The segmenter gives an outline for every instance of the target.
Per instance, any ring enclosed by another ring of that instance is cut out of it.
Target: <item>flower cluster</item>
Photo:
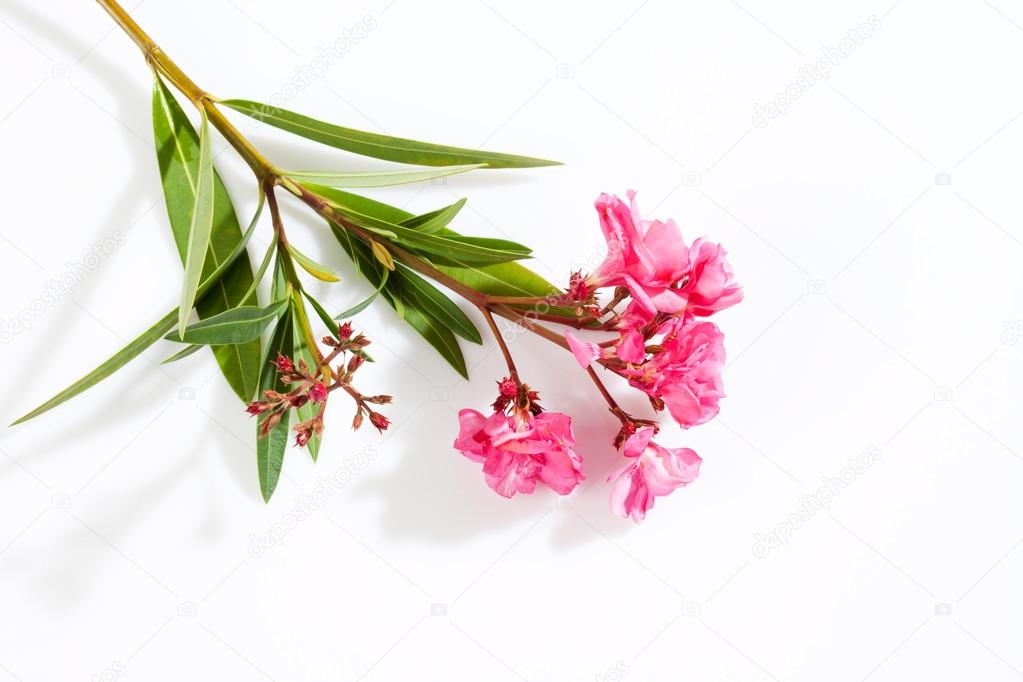
[[[581,467],[582,459],[573,449],[575,444],[571,417],[562,413],[543,411],[538,402],[538,394],[513,377],[499,381],[499,395],[493,406],[494,412],[488,417],[475,410],[465,408],[458,413],[460,432],[453,446],[471,460],[482,463],[486,483],[500,495],[509,498],[518,493],[533,493],[538,480],[562,496],[568,494],[584,479]]]
[[[338,389],[344,390],[355,401],[357,410],[351,427],[358,430],[366,417],[380,431],[386,430],[390,423],[387,417],[372,409],[371,405],[389,404],[393,398],[388,395],[364,396],[352,384],[355,374],[369,357],[364,349],[372,342],[362,334],[354,335],[350,321],[339,325],[337,337],[325,336],[321,342],[332,350],[323,356],[317,347],[315,352],[319,359],[317,370],[312,371],[301,357],[296,364],[292,359],[279,353],[273,364],[280,382],[293,387],[285,394],[272,389],[264,391],[264,400],[249,402],[246,412],[251,415],[262,415],[257,436],[265,437],[278,426],[287,410],[301,408],[310,403],[320,406],[314,416],[298,423],[292,429],[296,433],[295,444],[300,447],[307,445],[311,438],[322,435],[323,417],[330,393]],[[330,367],[335,360],[340,360],[335,368]]]
[[[700,238],[687,245],[675,221],[643,220],[630,190],[627,202],[603,193],[595,203],[607,247],[607,256],[591,274],[573,273],[567,291],[554,300],[555,304],[573,306],[577,313],[577,334],[565,333],[565,345],[598,385],[622,425],[612,443],[623,450],[627,463],[608,478],[613,485],[609,502],[614,513],[640,522],[656,499],[692,482],[699,473],[701,458],[689,448],[665,448],[651,440],[659,429],[654,421],[632,417],[617,406],[592,370],[594,364],[623,377],[630,386],[645,393],[655,411],[666,410],[684,430],[715,418],[724,395],[721,375],[725,359],[723,335],[716,325],[704,319],[743,300],[722,246]],[[509,445],[508,433],[534,434],[536,421],[496,414],[488,420],[470,409],[460,412],[461,432],[455,448],[486,463],[494,451],[542,452],[548,441],[526,435]],[[524,469],[559,492],[565,487],[563,478],[553,485],[540,473],[545,468],[523,458]],[[615,334],[600,342],[579,338],[584,329]],[[612,290],[609,302],[602,307],[598,298],[604,289]],[[530,493],[536,484],[532,482],[515,490]],[[558,423],[570,423],[568,416],[558,415]],[[518,440],[529,442],[529,447],[518,445]],[[572,452],[573,466],[580,459]]]

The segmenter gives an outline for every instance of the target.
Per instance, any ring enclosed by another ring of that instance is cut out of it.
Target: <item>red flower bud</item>
[[[308,392],[309,399],[314,403],[320,403],[327,399],[328,392],[326,387],[320,382],[313,383]]]
[[[498,382],[500,396],[507,398],[512,398],[516,397],[518,389],[516,382],[509,378],[504,378]]]
[[[294,371],[294,366],[291,359],[279,353],[275,364],[276,364],[278,371],[284,373],[289,373]]]
[[[308,394],[298,394],[289,398],[290,403],[293,407],[300,408],[308,402],[309,398]]]
[[[353,355],[349,361],[347,368],[348,372],[351,373],[355,371],[364,364],[365,360],[363,356],[359,355]]]
[[[360,409],[355,416],[352,423],[352,430],[358,430],[361,426],[363,422],[364,416],[362,411]]]
[[[251,415],[257,415],[267,410],[271,407],[267,402],[261,401],[254,401],[249,403],[246,409],[246,412]]]
[[[389,418],[377,412],[370,412],[370,420],[373,426],[377,428],[381,432],[387,429],[390,424]]]
[[[310,434],[306,431],[301,431],[296,434],[296,438],[295,443],[298,447],[302,447],[306,445],[310,438]]]
[[[346,341],[350,339],[353,331],[352,326],[350,321],[346,321],[346,322],[340,325],[338,331],[338,336],[341,341]]]

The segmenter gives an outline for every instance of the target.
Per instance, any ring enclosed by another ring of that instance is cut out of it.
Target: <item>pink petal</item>
[[[585,368],[600,356],[601,352],[600,348],[597,344],[590,342],[584,342],[579,340],[570,332],[566,332],[565,335],[570,350],[581,367]]]

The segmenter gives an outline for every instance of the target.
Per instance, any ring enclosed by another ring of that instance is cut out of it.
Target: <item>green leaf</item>
[[[339,321],[352,317],[367,308],[376,298],[385,286],[388,279],[389,271],[384,268],[383,274],[379,284],[369,296],[361,302],[337,315],[333,319]]]
[[[322,281],[331,283],[340,281],[339,277],[327,268],[300,252],[297,248],[288,243],[288,250],[294,258],[305,271],[317,279]]]
[[[321,304],[306,291],[302,291],[303,294],[327,329],[330,334],[336,338],[338,337],[338,325]]]
[[[164,359],[160,364],[169,364],[185,358],[204,348],[204,346],[199,344],[192,344]]]
[[[334,225],[330,225],[337,240],[353,261],[359,264],[364,275],[378,289],[382,288],[388,302],[400,317],[416,330],[461,376],[467,378],[468,374],[464,358],[453,333],[441,323],[421,311],[414,302],[409,300],[403,291],[402,284],[397,277],[388,280],[376,270],[374,259],[368,247],[360,242],[350,241],[345,238],[345,231]]]
[[[498,296],[544,296],[559,293],[557,288],[541,276],[518,263],[509,262],[500,264],[463,267],[453,267],[440,264],[436,265],[437,269],[454,278],[469,287],[486,294]]]
[[[265,414],[257,417],[257,464],[260,488],[264,501],[269,501],[278,483],[282,467],[284,454],[288,444],[290,419],[290,409],[284,413],[279,424],[272,429],[268,435],[262,438],[258,437],[259,428],[266,416]],[[286,392],[289,387],[279,380],[280,375],[273,361],[279,353],[288,357],[293,356],[292,316],[287,312],[279,318],[263,359],[259,385],[260,395],[267,390]]]
[[[188,326],[180,340],[186,343],[205,345],[221,345],[238,344],[260,338],[263,332],[281,313],[289,305],[286,299],[263,308],[256,306],[240,306]],[[178,336],[173,333],[165,337],[169,340],[178,340]]]
[[[404,320],[409,324],[464,378],[468,379],[468,372],[464,358],[453,333],[436,319],[425,313],[408,299],[403,299],[403,305],[400,313]]]
[[[370,157],[403,163],[431,166],[447,166],[459,164],[486,164],[491,168],[518,168],[561,165],[557,162],[529,157],[446,146],[361,131],[334,125],[272,106],[245,100],[233,99],[220,102],[225,105],[260,121],[306,138],[337,148]]]
[[[157,77],[154,81],[152,108],[155,143],[169,221],[179,254],[184,264],[196,193],[196,182],[199,164],[199,136],[178,103],[163,82]],[[241,240],[242,233],[235,211],[223,182],[214,170],[214,209],[212,233],[202,272],[204,279],[224,262],[225,258]],[[247,257],[237,259],[206,295],[198,298],[196,309],[201,320],[242,304],[256,283]],[[213,353],[226,380],[242,401],[250,400],[256,390],[259,374],[260,346],[257,341],[237,346],[219,346],[213,348]],[[260,200],[250,228],[257,222],[263,205],[263,195],[260,191]]]
[[[193,208],[186,251],[184,280],[180,299],[178,325],[179,335],[183,338],[189,316],[193,307],[212,233],[214,206],[214,194],[212,154],[208,120],[205,110],[201,110],[201,126],[199,140],[198,168]]]
[[[422,252],[432,254],[436,261],[455,266],[501,263],[529,257],[531,250],[527,247],[507,240],[481,237],[464,237],[451,232],[443,234],[429,234],[416,229],[405,227],[355,209],[340,190],[316,185],[306,185],[310,190],[326,198],[347,219],[353,223]],[[342,200],[334,201],[335,196]]]
[[[257,285],[262,279],[276,250],[277,245],[275,241],[271,241],[267,248],[263,258],[258,268],[252,284],[243,296],[239,304],[244,305],[256,293]]]
[[[391,186],[426,181],[487,167],[485,163],[452,166],[444,166],[437,170],[432,169],[422,170],[398,170],[367,172],[298,171],[285,171],[281,173],[297,181],[312,182],[333,187],[363,188]]]
[[[479,332],[473,323],[456,304],[443,293],[424,279],[404,266],[399,266],[396,272],[402,283],[402,289],[408,298],[414,301],[423,313],[436,320],[456,334],[469,341],[478,344],[483,343]]]
[[[178,309],[174,308],[153,325],[92,371],[31,411],[13,422],[11,426],[25,422],[44,413],[96,385],[132,360],[174,328],[178,315]],[[245,252],[245,247],[254,231],[256,224],[252,223],[231,252],[204,281],[200,284],[197,295],[202,296],[218,283],[233,266],[241,255]]]
[[[449,206],[401,221],[400,225],[406,227],[428,234],[432,234],[436,233],[448,225],[463,207],[467,200],[464,198]]]

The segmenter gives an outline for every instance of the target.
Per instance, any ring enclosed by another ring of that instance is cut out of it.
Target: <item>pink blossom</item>
[[[687,299],[687,311],[698,316],[708,316],[742,301],[743,290],[734,280],[731,267],[725,258],[726,252],[720,245],[700,238],[695,241],[689,250],[690,268],[686,282],[682,289]]]
[[[689,267],[688,250],[674,221],[642,220],[634,198],[636,193],[630,190],[628,196],[631,206],[627,206],[620,198],[602,193],[595,203],[609,251],[604,261],[587,279],[587,284],[594,288],[604,286],[624,286],[628,288],[635,301],[651,312],[677,313],[684,309],[687,297],[673,286],[684,277]]]
[[[670,449],[661,446],[651,441],[655,432],[653,428],[648,427],[639,430],[625,442],[623,453],[632,460],[607,479],[614,483],[609,500],[612,512],[624,518],[630,518],[637,524],[644,519],[647,511],[653,507],[656,497],[667,495],[677,488],[689,484],[697,478],[702,459],[692,450],[687,448]]]
[[[624,371],[631,384],[663,402],[674,419],[685,428],[705,423],[717,415],[719,399],[724,396],[721,374],[725,359],[722,333],[713,323],[686,317],[675,321],[672,329],[662,343],[663,349],[642,366]]]
[[[539,480],[561,495],[569,494],[584,477],[581,470],[582,458],[573,451],[575,442],[570,417],[562,413],[544,412],[534,417],[528,413],[508,415],[497,411],[488,418],[473,409],[464,409],[459,412],[460,432],[454,443],[455,448],[474,461],[482,463],[487,484],[500,495],[510,499],[517,492],[532,493]]]

